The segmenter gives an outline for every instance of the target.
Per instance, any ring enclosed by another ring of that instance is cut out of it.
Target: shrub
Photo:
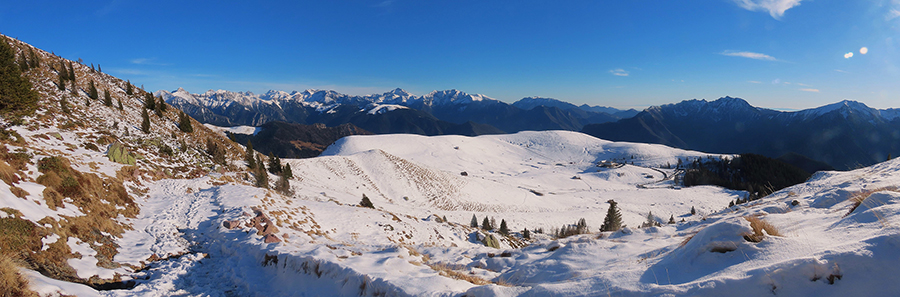
[[[362,199],[360,203],[360,206],[374,209],[375,208],[373,204],[368,197],[364,194],[362,195]]]
[[[585,234],[590,233],[589,228],[584,218],[582,218],[574,224],[570,225],[564,225],[562,228],[555,230],[553,235],[558,238],[563,238],[575,235],[581,234]]]
[[[207,153],[212,157],[212,161],[217,164],[222,164],[222,165],[226,164],[226,155],[225,148],[217,143],[211,138],[207,138]]]

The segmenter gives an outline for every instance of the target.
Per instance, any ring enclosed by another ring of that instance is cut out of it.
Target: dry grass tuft
[[[29,193],[23,189],[16,186],[11,186],[10,189],[11,191],[16,197],[24,199]]]
[[[8,257],[0,257],[0,296],[4,297],[9,296],[36,297],[40,295],[28,289],[28,280],[19,273],[19,265],[12,259]]]
[[[440,275],[454,279],[466,281],[476,285],[484,285],[491,284],[491,282],[482,278],[464,272],[458,271],[465,267],[461,265],[453,265],[441,263],[434,264],[426,264],[434,270],[439,272]]]
[[[851,195],[849,199],[852,203],[851,208],[845,216],[849,215],[855,211],[866,199],[874,193],[884,191],[900,192],[900,188],[893,186],[886,187],[871,189],[866,189],[856,192]]]
[[[12,167],[5,162],[0,160],[0,180],[4,181],[7,185],[12,185],[19,182],[20,178],[16,175],[17,171]]]
[[[762,219],[757,216],[747,216],[743,218],[749,222],[753,231],[752,233],[747,233],[743,234],[744,239],[751,242],[761,242],[765,238],[766,234],[773,236],[782,236],[776,227],[772,225],[768,222]],[[764,229],[765,233],[762,232]]]
[[[697,233],[695,232],[685,237],[685,238],[679,245],[679,247],[682,247],[686,245]]]

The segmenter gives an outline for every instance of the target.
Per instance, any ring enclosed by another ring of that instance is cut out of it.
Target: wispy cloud
[[[166,66],[171,64],[158,62],[157,63],[156,58],[136,58],[129,61],[133,64],[143,65],[147,65]]]
[[[764,11],[769,13],[774,19],[780,19],[788,9],[798,6],[802,0],[733,0],[739,7],[752,11]]]
[[[761,60],[773,61],[777,61],[777,59],[769,55],[761,53],[750,52],[744,51],[733,51],[727,50],[721,53],[721,55],[747,58]]]
[[[810,88],[802,88],[804,89],[799,89],[800,91],[811,92],[819,93],[820,91],[818,89]]]
[[[885,18],[889,21],[894,19],[898,17],[900,17],[900,10],[899,10],[895,8],[889,11]]]
[[[850,72],[843,70],[838,69],[834,69],[834,71],[847,74],[850,74]]]
[[[620,68],[621,69],[617,69],[609,70],[609,74],[610,73],[616,76],[620,76],[625,77],[629,76],[629,72],[625,70]]]
[[[757,84],[761,84],[763,82],[759,81],[746,81],[749,83]]]

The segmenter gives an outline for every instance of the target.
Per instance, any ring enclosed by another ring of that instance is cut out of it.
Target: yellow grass
[[[24,297],[39,296],[38,294],[28,289],[28,280],[19,273],[19,265],[12,259],[8,257],[0,257],[0,297],[5,297],[20,296]]]
[[[750,222],[751,228],[754,232],[743,234],[743,235],[746,240],[753,242],[761,242],[765,238],[766,234],[773,236],[782,236],[776,227],[766,221],[762,219],[757,216],[747,216],[743,218],[749,222]],[[764,229],[765,233],[762,232]]]

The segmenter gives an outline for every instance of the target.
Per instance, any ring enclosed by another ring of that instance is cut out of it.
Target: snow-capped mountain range
[[[462,136],[378,135],[342,137],[316,158],[281,160],[294,174],[269,177],[266,170],[247,169],[245,148],[189,118],[190,130],[180,125],[181,111],[172,107],[147,112],[144,91],[131,92],[131,83],[1,35],[0,43],[9,43],[20,58],[32,50],[43,61],[23,74],[39,97],[35,111],[16,121],[0,116],[0,274],[0,296],[666,296],[893,296],[900,291],[900,252],[897,248],[900,231],[900,159],[846,172],[818,172],[806,181],[759,199],[730,206],[736,199],[748,199],[748,193],[714,186],[682,187],[677,177],[685,171],[666,165],[735,156],[673,148],[664,145],[609,141],[570,131],[528,131],[503,135]],[[871,120],[877,125],[893,111],[869,112],[850,102],[819,110],[812,121]],[[735,119],[743,117],[724,106],[746,106],[731,98],[711,107],[699,100],[680,107],[685,116],[700,113]],[[624,227],[615,231],[599,230],[608,212],[619,213]],[[585,221],[583,234],[554,236],[554,229],[574,227]],[[90,85],[108,92],[116,105],[89,96]],[[73,63],[72,73],[78,80],[59,80],[61,63]],[[6,49],[0,59],[9,66],[15,59]],[[380,115],[409,112],[412,108],[397,107]],[[264,133],[253,128],[232,128],[231,132]],[[676,117],[664,106],[655,116]],[[336,104],[327,95],[314,102]],[[271,190],[285,178],[287,189]],[[501,228],[484,226],[495,218]],[[255,158],[272,169],[265,156]],[[235,102],[223,93],[218,100]],[[257,99],[245,104],[269,104]],[[737,124],[720,120],[715,125]]]
[[[415,131],[406,127],[374,127],[365,125],[373,117],[405,108],[402,122],[409,122],[413,119],[434,118],[429,121],[443,121],[456,125],[472,122],[497,128],[495,132],[515,132],[523,130],[545,130],[550,129],[579,130],[586,124],[612,121],[635,115],[635,110],[622,111],[614,108],[584,105],[580,107],[559,100],[546,98],[525,98],[511,105],[483,95],[466,93],[458,90],[433,91],[425,95],[417,96],[398,88],[385,93],[362,96],[345,95],[334,91],[314,90],[287,92],[274,90],[261,94],[220,90],[195,95],[180,88],[174,92],[157,91],[156,95],[161,96],[170,104],[180,108],[199,121],[220,126],[248,125],[259,126],[270,121],[281,121],[304,124],[323,123],[329,126],[351,123],[376,133],[395,133],[399,131]],[[426,135],[446,134],[422,129]],[[496,129],[481,129],[491,131]]]
[[[860,102],[847,100],[811,109],[789,112],[756,107],[739,98],[724,97],[714,101],[700,100],[686,100],[679,103],[649,107],[634,117],[617,122],[588,125],[581,131],[600,138],[621,141],[632,141],[664,144],[687,149],[725,153],[760,153],[774,158],[789,153],[797,153],[830,164],[835,168],[846,169],[877,163],[900,153],[900,114],[900,109],[874,109]]]

